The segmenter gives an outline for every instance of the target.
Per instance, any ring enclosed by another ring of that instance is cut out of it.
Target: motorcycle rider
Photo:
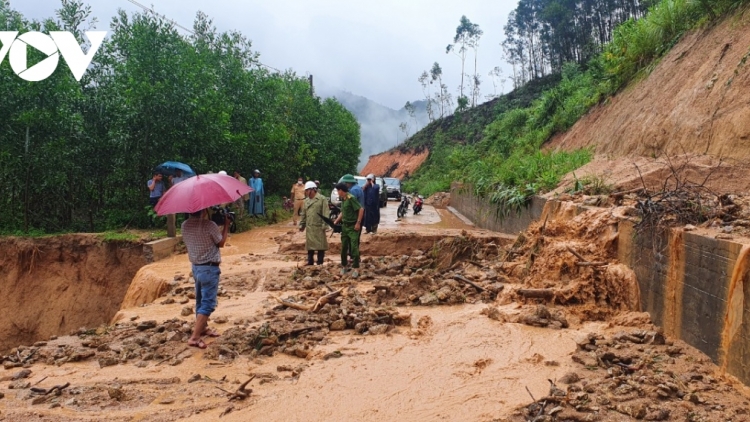
[[[423,198],[421,195],[417,195],[414,205],[413,209],[414,215],[416,215],[420,212],[421,212],[423,205]]]

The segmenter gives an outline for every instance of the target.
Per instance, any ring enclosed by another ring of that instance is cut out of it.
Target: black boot
[[[315,251],[311,250],[307,252],[309,253],[308,254],[307,265],[314,265],[314,255]]]
[[[321,250],[319,251],[317,251],[317,264],[319,265],[323,265],[324,261],[325,251]]]

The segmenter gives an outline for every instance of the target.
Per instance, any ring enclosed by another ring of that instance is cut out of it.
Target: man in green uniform
[[[341,249],[341,264],[342,266],[341,275],[346,275],[348,262],[347,259],[349,255],[352,257],[352,267],[353,271],[351,274],[352,278],[359,278],[358,270],[360,262],[359,243],[359,235],[364,214],[364,210],[355,197],[348,192],[348,186],[343,183],[339,183],[335,187],[342,202],[341,209],[341,214],[336,218],[335,224],[341,223],[342,227],[341,240],[342,244]]]
[[[317,185],[313,181],[308,181],[304,186],[304,192],[305,196],[304,203],[301,208],[301,218],[299,226],[300,231],[306,231],[306,247],[308,254],[307,265],[314,265],[314,253],[317,251],[317,265],[323,265],[325,252],[328,248],[328,244],[325,232],[325,224],[323,217],[328,218],[330,214],[327,199],[319,193]]]

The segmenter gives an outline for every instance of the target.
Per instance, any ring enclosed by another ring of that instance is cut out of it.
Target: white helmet
[[[223,170],[222,170],[218,172],[218,174],[223,175],[227,175],[227,172]]]
[[[309,181],[305,183],[305,190],[310,189],[317,189],[317,185],[313,181]]]
[[[366,177],[366,179],[369,179],[374,180],[375,178],[374,174],[370,173],[372,174],[368,174]]]

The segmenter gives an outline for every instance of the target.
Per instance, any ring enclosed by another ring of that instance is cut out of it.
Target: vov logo
[[[96,52],[100,47],[107,33],[106,31],[86,31],[85,34],[91,43],[91,47],[86,55],[72,33],[59,31],[51,31],[49,35],[38,32],[28,32],[18,36],[18,32],[8,31],[0,31],[0,64],[8,55],[11,68],[19,77],[27,81],[34,82],[41,81],[49,77],[57,68],[60,56],[64,58],[76,81],[80,80],[93,59]],[[27,65],[27,57],[28,47],[33,47],[48,56],[30,68]]]

